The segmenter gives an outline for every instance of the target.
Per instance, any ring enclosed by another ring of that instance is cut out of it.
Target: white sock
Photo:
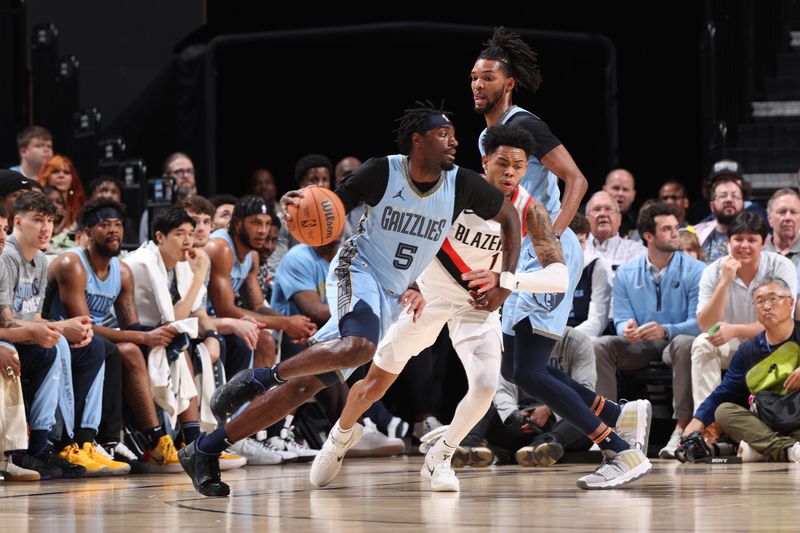
[[[451,460],[457,446],[452,446],[446,442],[444,437],[438,440],[428,453],[435,462],[438,462],[444,459],[449,463]]]
[[[342,441],[347,442],[351,437],[353,427],[346,429],[341,428],[338,421],[337,421],[333,428],[332,427],[331,433],[334,439],[341,442]]]

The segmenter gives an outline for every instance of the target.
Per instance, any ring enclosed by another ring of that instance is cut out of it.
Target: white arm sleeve
[[[553,263],[542,269],[531,272],[518,273],[515,275],[516,283],[516,289],[533,292],[556,292],[561,293],[566,292],[569,280],[568,269],[564,263]]]

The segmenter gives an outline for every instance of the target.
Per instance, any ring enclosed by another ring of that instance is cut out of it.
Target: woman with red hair
[[[69,158],[63,155],[54,155],[41,169],[38,180],[42,187],[51,187],[58,190],[62,195],[65,207],[65,213],[64,230],[73,231],[76,227],[76,217],[82,205],[86,202],[86,198],[81,180],[73,163]]]

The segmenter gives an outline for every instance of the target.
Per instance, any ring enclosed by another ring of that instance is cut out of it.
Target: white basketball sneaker
[[[449,425],[444,425],[436,428],[423,435],[420,439],[419,452],[425,455],[447,431],[449,429]]]
[[[450,463],[451,456],[445,455],[437,458],[429,451],[426,455],[420,473],[422,477],[431,481],[431,490],[437,492],[458,492],[460,489],[460,483],[454,472]]]
[[[319,451],[312,449],[304,442],[298,442],[295,437],[294,430],[294,426],[281,428],[280,439],[282,442],[283,449],[297,454],[299,462],[306,462],[311,461],[318,455]]]
[[[675,428],[669,439],[668,443],[661,449],[659,453],[659,457],[663,459],[675,459],[675,452],[680,444],[680,442],[683,430],[682,428]]]
[[[639,447],[646,455],[648,450],[650,432],[652,416],[652,408],[651,403],[647,400],[636,400],[629,401],[621,405],[621,411],[616,423],[615,430],[620,437],[627,442],[631,448]]]
[[[592,473],[577,479],[577,486],[584,489],[610,489],[617,488],[630,483],[647,474],[653,466],[642,451],[637,448],[633,448],[618,453],[608,450],[603,450],[604,462]]]
[[[266,442],[257,440],[252,438],[245,438],[229,447],[227,452],[245,458],[248,465],[277,465],[285,462],[284,457]]]
[[[339,431],[338,420],[336,424],[329,434],[322,448],[314,459],[310,473],[310,480],[311,484],[317,487],[323,487],[332,482],[337,475],[341,467],[343,458],[349,449],[360,441],[363,431],[361,424],[356,423],[350,431],[344,434]]]

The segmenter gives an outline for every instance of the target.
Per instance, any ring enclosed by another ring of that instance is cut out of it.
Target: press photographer
[[[766,278],[754,289],[753,298],[757,320],[764,326],[765,330],[739,346],[721,383],[697,409],[694,417],[684,430],[684,438],[698,431],[703,432],[715,420],[722,432],[740,444],[738,453],[744,462],[771,461],[800,462],[800,418],[796,411],[800,390],[800,369],[797,364],[800,353],[800,330],[793,320],[795,299],[786,282],[777,278]],[[713,435],[705,433],[706,440],[713,441]]]

